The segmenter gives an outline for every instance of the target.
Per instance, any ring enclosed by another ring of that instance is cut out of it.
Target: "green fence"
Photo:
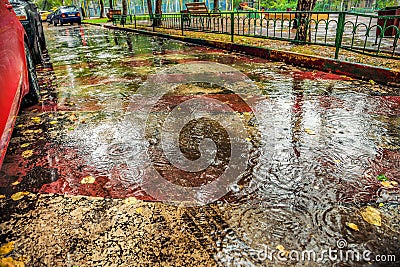
[[[219,14],[211,14],[199,16],[192,16],[187,13],[165,14],[154,19],[158,20],[157,27],[180,30],[182,35],[187,31],[199,31],[230,35],[233,43],[235,36],[244,36],[288,41],[298,43],[335,47],[335,58],[338,58],[341,49],[378,57],[400,59],[399,39],[400,35],[400,16],[381,16],[349,12],[224,12]],[[152,19],[137,19],[133,16],[131,23],[137,25],[144,25],[156,27]]]

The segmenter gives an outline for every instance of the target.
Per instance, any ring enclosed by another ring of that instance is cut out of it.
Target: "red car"
[[[0,0],[0,169],[2,164],[15,122],[18,112],[20,106],[23,101],[28,105],[32,104],[38,101],[39,97],[39,88],[34,65],[24,29],[13,10],[12,5],[6,0]]]

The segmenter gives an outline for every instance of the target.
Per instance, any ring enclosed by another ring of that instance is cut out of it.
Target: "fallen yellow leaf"
[[[16,260],[10,257],[5,257],[7,258],[0,258],[0,266],[3,267],[23,267],[25,266],[24,262]]]
[[[381,181],[382,186],[386,187],[387,188],[393,188],[399,184],[395,181]]]
[[[334,162],[336,163],[340,163],[341,161],[337,159],[335,159]]]
[[[14,193],[11,197],[11,199],[15,201],[22,199],[25,195],[29,195],[29,192],[23,191],[24,192],[20,192]]]
[[[135,204],[137,201],[138,200],[134,197],[129,197],[125,199],[124,198],[124,203],[127,204],[131,205],[129,204]]]
[[[35,117],[31,118],[32,121],[36,123],[40,123],[40,119],[41,121],[40,117]]]
[[[136,209],[137,214],[138,213],[142,213],[143,209],[140,207]]]
[[[58,121],[50,121],[51,122],[49,123],[53,125],[58,123]]]
[[[353,223],[346,222],[346,225],[353,230],[358,231],[359,231],[358,225],[357,225]]]
[[[8,254],[12,251],[14,250],[14,242],[12,242],[14,241],[10,242],[0,247],[0,255],[4,255]]]
[[[42,129],[38,129],[36,130],[32,131],[35,133],[42,133]]]
[[[17,181],[13,182],[11,185],[15,186],[19,184],[20,183],[17,179]]]
[[[77,121],[78,119],[75,114],[70,115],[68,118],[70,121]]]
[[[94,177],[89,175],[90,176],[87,176],[83,178],[82,179],[80,182],[82,184],[91,184],[95,182],[95,178]]]
[[[22,152],[22,157],[24,158],[28,158],[32,156],[33,155],[33,151],[31,150],[27,150]]]
[[[392,181],[381,181],[382,186],[386,187],[387,188],[394,188],[394,187],[391,182]]]
[[[284,246],[280,245],[279,245],[275,247],[277,248],[275,249],[281,250],[279,251],[284,251],[285,250]]]
[[[21,148],[25,148],[29,146],[31,144],[29,143],[25,143],[20,145]]]
[[[0,195],[0,199],[3,199],[7,197],[4,195]]]
[[[382,222],[381,219],[381,215],[380,211],[370,206],[366,206],[368,207],[364,208],[360,211],[362,216],[364,220],[370,224],[378,226],[381,226]]]
[[[275,249],[277,249],[285,255],[287,256],[289,253],[290,252],[286,250],[284,246],[280,245],[279,245],[275,247],[277,248]]]
[[[306,128],[304,129],[307,134],[311,135],[315,135],[315,131],[312,130],[308,128]]]
[[[27,135],[32,133],[35,131],[31,130],[27,130],[21,133],[24,135]]]

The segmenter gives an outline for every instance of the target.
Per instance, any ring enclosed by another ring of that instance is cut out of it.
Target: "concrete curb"
[[[120,30],[167,38],[200,45],[208,46],[225,50],[245,53],[246,54],[276,61],[282,61],[292,65],[305,67],[347,76],[364,80],[373,80],[379,83],[395,87],[400,87],[400,70],[397,70],[357,63],[342,61],[329,58],[301,54],[293,52],[285,51],[253,46],[234,43],[230,43],[219,41],[215,41],[168,34],[143,30],[93,23],[86,22],[86,24],[101,26],[110,29]]]

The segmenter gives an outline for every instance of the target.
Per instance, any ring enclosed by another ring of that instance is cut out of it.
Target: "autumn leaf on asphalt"
[[[4,255],[8,254],[12,251],[14,250],[14,243],[16,242],[11,241],[13,242],[10,242],[0,247],[0,255]]]
[[[16,181],[12,183],[10,184],[14,186],[15,186],[21,183],[19,182],[21,181],[16,180],[18,181]]]
[[[139,201],[134,197],[129,197],[125,199],[124,198],[124,203],[130,205],[137,203]]]
[[[142,213],[143,209],[140,207],[136,209],[137,214],[138,213]]]
[[[285,249],[285,247],[281,245],[277,245],[279,246],[276,246],[276,250],[277,249],[282,253],[287,256],[288,254],[289,256],[289,251]]]
[[[82,184],[91,184],[95,182],[95,178],[94,177],[89,175],[90,176],[87,176],[83,178],[82,179],[80,182]]]
[[[393,188],[399,184],[395,181],[381,181],[382,186],[386,187],[387,188]]]
[[[54,120],[56,121],[50,121],[50,124],[53,125],[58,123],[58,121]]]
[[[18,192],[13,194],[11,197],[12,200],[16,201],[21,199],[25,196],[31,194],[28,192],[24,191],[22,192]]]
[[[0,199],[3,199],[7,197],[4,195],[0,195]]]
[[[29,146],[31,144],[29,143],[25,143],[20,145],[21,148],[25,148]]]
[[[304,129],[307,134],[311,135],[315,135],[315,131],[312,130],[308,128],[306,128]]]
[[[370,206],[366,206],[368,207],[364,208],[360,211],[362,216],[364,220],[370,224],[378,226],[381,226],[382,222],[381,215],[380,211]]]
[[[359,231],[358,225],[357,225],[353,223],[346,222],[346,226],[347,226],[351,229],[357,231]]]
[[[14,260],[14,259],[10,257],[5,257],[7,258],[0,258],[0,266],[3,267],[23,267],[25,266],[24,262],[18,260]]]
[[[35,131],[31,130],[27,130],[21,133],[24,135],[27,135],[32,133]]]
[[[41,120],[40,117],[34,117],[30,119],[35,123],[40,123]]]
[[[32,156],[33,155],[33,151],[31,150],[27,150],[22,152],[22,157],[24,158],[28,158]]]

